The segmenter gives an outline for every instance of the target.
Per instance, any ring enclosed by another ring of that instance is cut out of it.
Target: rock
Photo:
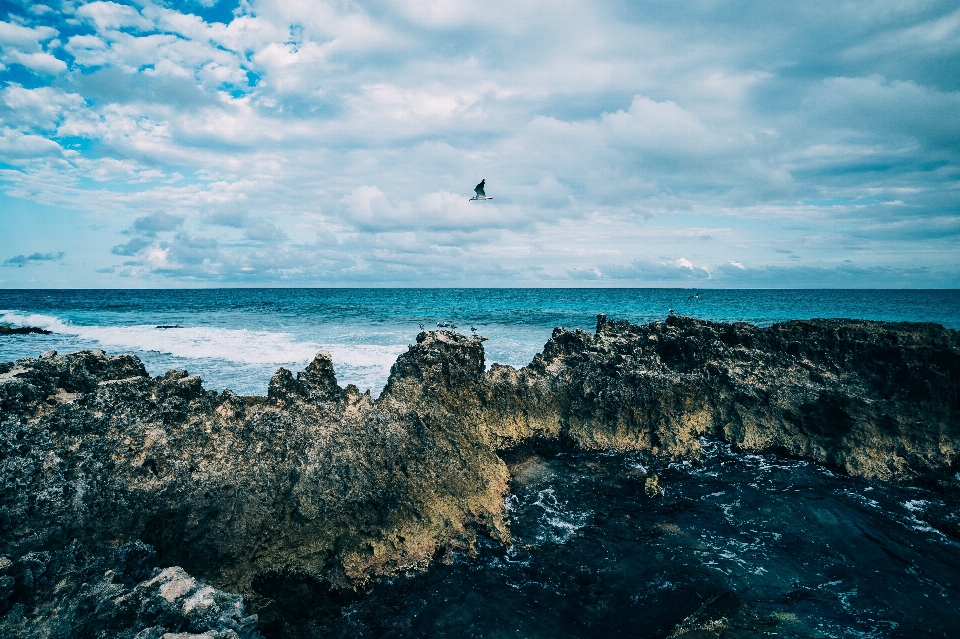
[[[646,478],[644,489],[645,493],[648,497],[653,498],[661,496],[663,492],[659,482],[659,478],[656,474]]]
[[[24,327],[13,327],[8,323],[0,323],[0,336],[5,335],[41,334],[47,335],[52,333],[51,331],[36,327],[22,326]]]
[[[242,597],[223,592],[199,582],[177,566],[161,570],[148,567],[154,550],[139,542],[123,545],[102,556],[91,555],[76,541],[65,549],[26,554],[15,561],[0,562],[0,584],[11,583],[13,588],[0,588],[0,635],[25,639],[53,637],[95,637],[99,639],[155,639],[172,634],[202,635],[214,639],[260,639],[255,616],[246,615]]]
[[[676,627],[667,639],[757,639],[774,635],[794,637],[823,637],[823,633],[808,627],[792,615],[762,615],[750,606],[742,602],[736,592],[728,591],[709,598],[699,608]]]
[[[960,438],[960,341],[958,333],[933,324],[891,324],[850,320],[798,320],[761,329],[744,323],[718,324],[677,316],[642,327],[600,316],[594,334],[558,329],[530,365],[519,370],[497,364],[485,371],[482,339],[444,331],[424,332],[396,362],[380,398],[337,384],[330,355],[321,352],[302,374],[280,369],[271,381],[267,398],[204,391],[200,378],[178,370],[151,379],[137,358],[89,351],[0,364],[0,555],[20,567],[1,622],[14,629],[26,606],[17,593],[29,591],[39,624],[80,623],[94,613],[71,594],[56,590],[44,567],[65,548],[84,548],[82,565],[101,565],[119,575],[129,574],[114,549],[141,542],[156,549],[155,566],[185,570],[144,586],[159,575],[94,580],[92,602],[116,588],[161,610],[219,610],[222,591],[243,593],[242,605],[281,624],[286,590],[276,584],[302,584],[309,601],[322,601],[328,591],[361,588],[372,580],[422,569],[452,552],[471,552],[479,533],[508,544],[510,539],[503,503],[511,479],[500,452],[538,439],[586,449],[643,450],[664,457],[696,459],[702,436],[717,437],[746,450],[776,450],[830,464],[855,475],[886,481],[921,481],[956,489]],[[227,630],[162,623],[164,633],[213,633]],[[125,613],[121,616],[132,630],[149,618]],[[656,495],[660,482],[652,476],[645,489]],[[12,588],[0,575],[0,598]]]

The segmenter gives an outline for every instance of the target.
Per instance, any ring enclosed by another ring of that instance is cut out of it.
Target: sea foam
[[[259,330],[206,327],[158,328],[154,325],[111,326],[74,324],[52,315],[20,313],[4,309],[0,314],[0,322],[40,327],[59,335],[68,336],[93,343],[110,352],[154,352],[185,359],[222,361],[235,364],[303,367],[311,361],[320,350],[327,350],[333,358],[335,369],[342,384],[355,383],[364,388],[377,389],[385,384],[390,369],[397,356],[407,348],[407,344],[348,344],[298,340],[290,333]]]

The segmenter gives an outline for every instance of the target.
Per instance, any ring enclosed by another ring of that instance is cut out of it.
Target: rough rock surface
[[[956,484],[960,431],[960,334],[933,324],[893,324],[847,320],[794,321],[762,329],[746,324],[720,324],[679,317],[641,327],[598,317],[596,334],[558,329],[531,365],[519,370],[497,365],[485,372],[482,339],[444,331],[425,332],[396,363],[380,398],[337,384],[330,356],[322,351],[302,374],[280,369],[270,382],[267,398],[204,391],[199,378],[178,370],[150,379],[137,358],[90,351],[0,363],[0,607],[0,630],[15,629],[25,615],[60,636],[100,611],[132,637],[153,637],[151,627],[171,632],[207,632],[209,637],[253,636],[243,602],[195,582],[174,601],[163,598],[163,587],[195,578],[173,569],[126,578],[116,552],[140,541],[157,550],[151,566],[178,566],[216,587],[244,594],[247,607],[266,625],[284,623],[276,584],[302,583],[306,589],[361,587],[372,579],[419,569],[455,550],[470,552],[478,532],[508,543],[503,503],[510,475],[498,452],[536,437],[593,449],[644,449],[659,455],[696,458],[701,435],[713,435],[750,450],[775,449],[845,468],[849,473],[876,479]],[[74,559],[51,559],[67,577],[27,584],[33,558],[74,548]],[[193,621],[184,601],[213,600],[201,621]],[[85,579],[92,566],[115,575]],[[64,610],[91,601],[71,616]]]
[[[15,561],[0,557],[0,635],[25,639],[55,637],[95,637],[105,639],[258,639],[257,617],[245,615],[242,597],[221,591],[199,582],[179,567],[152,570],[148,564],[154,550],[140,542],[125,544],[104,555],[92,556],[85,552],[81,544],[75,541],[64,549],[26,553]]]

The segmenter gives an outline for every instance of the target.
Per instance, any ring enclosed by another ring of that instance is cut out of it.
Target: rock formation
[[[0,323],[0,336],[9,335],[40,334],[49,335],[51,331],[37,327],[24,326],[20,327],[14,327],[8,323]]]
[[[199,378],[177,370],[151,379],[137,358],[90,351],[0,363],[0,631],[15,632],[24,614],[57,637],[67,600],[111,621],[111,630],[90,629],[89,636],[120,636],[153,637],[158,632],[206,632],[209,637],[254,636],[248,612],[259,614],[261,624],[282,623],[282,603],[271,597],[278,583],[295,582],[318,588],[353,589],[378,578],[421,569],[455,551],[471,552],[478,533],[509,543],[503,504],[510,474],[497,452],[534,439],[561,440],[567,445],[592,449],[646,450],[656,455],[696,458],[701,436],[715,436],[749,450],[777,450],[840,467],[852,474],[887,481],[917,481],[955,485],[960,437],[960,334],[933,324],[894,324],[846,320],[793,321],[761,329],[747,324],[720,324],[673,316],[662,322],[639,326],[598,318],[596,334],[557,328],[541,354],[522,370],[496,365],[485,371],[482,339],[444,331],[423,332],[397,361],[380,398],[337,384],[330,356],[322,351],[301,374],[280,369],[270,382],[267,398],[204,391]],[[130,551],[147,543],[157,554],[134,569],[122,567]],[[31,558],[43,556],[50,576],[38,582]],[[183,597],[164,597],[175,581]],[[215,588],[245,594],[243,602]],[[186,609],[194,599],[211,604]]]

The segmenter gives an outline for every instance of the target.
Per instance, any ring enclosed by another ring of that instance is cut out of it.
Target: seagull
[[[696,294],[688,296],[687,300],[689,301],[692,299],[699,299],[700,295],[700,292],[697,292]]]
[[[475,327],[471,326],[470,329],[475,334],[478,329]]]
[[[421,331],[424,330],[425,330],[425,328],[423,323],[419,323],[419,327]]]
[[[673,316],[674,314],[675,316],[676,312],[673,308],[669,309],[669,315]]]
[[[485,195],[484,186],[485,188],[485,179],[483,179],[474,189],[476,193],[475,197],[469,199],[472,201],[494,199]]]

